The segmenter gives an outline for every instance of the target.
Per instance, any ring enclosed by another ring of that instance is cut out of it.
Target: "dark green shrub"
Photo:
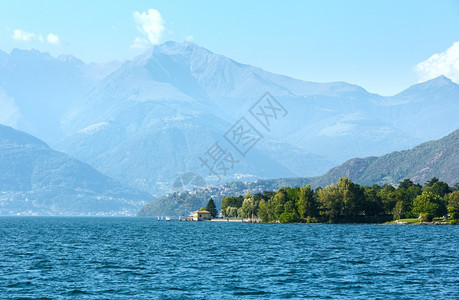
[[[434,217],[432,214],[424,213],[422,213],[421,216],[420,220],[422,221],[420,222],[432,222],[432,221]]]
[[[279,220],[280,223],[294,223],[299,222],[299,216],[294,212],[289,213],[285,212],[280,215]]]
[[[313,217],[312,218],[310,217],[307,218],[307,223],[318,223],[318,219]]]

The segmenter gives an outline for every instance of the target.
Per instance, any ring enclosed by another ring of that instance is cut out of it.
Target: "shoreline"
[[[253,222],[249,219],[238,219],[224,218],[220,219],[218,218],[214,218],[216,219],[197,221],[190,221],[193,222],[212,222],[235,223],[251,223],[256,224],[254,223],[261,224],[285,224],[308,225],[455,225],[457,224],[452,224],[448,221],[440,222],[436,221],[430,222],[409,222],[396,220],[388,222],[382,223],[319,223],[296,222],[288,223],[272,222],[268,223],[264,223],[257,220]]]

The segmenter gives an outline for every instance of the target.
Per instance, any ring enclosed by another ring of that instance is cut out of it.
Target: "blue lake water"
[[[150,218],[100,218],[2,217],[0,223],[0,298],[67,298],[71,296],[79,298],[188,299],[205,299],[258,298],[262,299],[299,298],[406,299],[421,298],[458,299],[459,291],[459,226],[395,226],[373,225],[297,225],[189,222],[160,222]]]

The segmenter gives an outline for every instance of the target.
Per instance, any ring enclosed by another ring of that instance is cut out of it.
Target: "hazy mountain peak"
[[[49,59],[53,59],[53,57],[47,52],[42,52],[38,50],[33,48],[29,50],[25,49],[23,49],[13,48],[10,54],[10,57],[14,59],[19,59],[24,60],[28,58],[34,58]]]
[[[79,59],[76,57],[72,55],[66,55],[64,54],[57,57],[57,59],[61,61],[78,65],[84,65],[84,62]]]
[[[401,93],[401,94],[407,91],[419,91],[433,89],[438,89],[450,87],[457,87],[458,85],[442,74],[441,76],[435,78],[430,80],[413,85]]]
[[[36,145],[48,148],[48,145],[41,140],[35,137],[24,132],[19,131],[12,128],[8,126],[2,125],[0,123],[0,144],[4,144],[27,145]]]
[[[189,53],[199,48],[206,50],[206,49],[198,46],[194,43],[190,42],[181,42],[169,41],[162,44],[156,45],[150,47],[143,53],[132,60],[135,61],[146,61],[150,59],[156,55],[181,55]]]
[[[400,104],[428,102],[435,103],[439,101],[443,103],[449,102],[456,103],[457,101],[457,94],[459,91],[459,85],[442,75],[433,79],[413,85],[398,94],[385,99],[386,103],[400,105]]]
[[[143,68],[144,80],[153,81],[169,84],[177,88],[184,94],[195,96],[197,95],[201,98],[217,98],[220,106],[228,98],[238,99],[257,98],[267,91],[276,96],[298,96],[321,95],[333,96],[369,93],[361,87],[343,82],[319,83],[307,82],[289,77],[268,72],[257,67],[239,63],[225,56],[213,52],[192,42],[176,42],[171,41],[155,46],[133,60],[126,63],[121,70],[124,78],[128,72],[132,74],[133,70],[139,67]],[[234,107],[240,107],[243,103],[233,101]],[[136,76],[140,73],[137,69]],[[222,109],[227,110],[227,106]]]
[[[456,86],[458,84],[456,84],[450,80],[450,79],[443,75],[440,76],[435,78],[424,82],[419,84],[418,86],[421,85],[424,87],[431,88],[435,87],[436,88],[452,85]]]
[[[183,42],[168,41],[160,45],[154,47],[153,50],[156,51],[166,54],[180,54],[198,50],[206,50],[207,52],[211,52],[206,49],[201,47],[192,42],[185,41]]]
[[[14,215],[18,214],[35,215],[125,215],[133,214],[140,208],[144,201],[151,200],[151,196],[124,186],[120,183],[102,174],[83,162],[51,149],[42,141],[30,135],[6,126],[0,125],[0,179],[0,215]]]

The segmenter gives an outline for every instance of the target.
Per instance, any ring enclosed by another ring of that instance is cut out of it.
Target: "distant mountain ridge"
[[[427,142],[408,150],[393,152],[380,157],[355,158],[350,160],[339,166],[332,169],[322,176],[312,181],[315,186],[324,186],[338,181],[339,177],[347,177],[356,183],[368,185],[377,184],[390,184],[394,185],[403,179],[408,178],[417,183],[423,184],[432,177],[436,177],[445,182],[451,185],[459,182],[459,128],[450,134],[438,140]]]
[[[0,215],[131,215],[137,212],[143,203],[152,199],[150,195],[127,188],[118,182],[98,172],[88,165],[59,152],[50,149],[46,143],[30,135],[0,124]]]
[[[58,149],[89,163],[99,170],[133,186],[157,195],[169,191],[172,186],[172,182],[179,174],[188,170],[205,174],[206,170],[201,168],[200,157],[217,141],[223,141],[222,136],[236,120],[228,105],[239,109],[240,104],[224,99],[225,93],[233,94],[236,87],[247,83],[237,76],[238,81],[234,82],[227,73],[234,69],[239,70],[240,65],[229,59],[212,53],[191,43],[167,43],[153,49],[142,56],[127,62],[105,79],[92,90],[84,104],[68,114],[63,125],[69,135],[55,145]],[[237,168],[227,177],[234,178],[235,174],[246,174],[250,177],[272,177],[276,175],[291,176],[295,174],[294,168],[308,170],[307,164],[312,164],[324,171],[333,165],[329,160],[275,139],[266,136],[259,147],[254,148],[246,159],[235,158],[239,161]],[[305,165],[289,164],[279,161],[278,149],[289,153],[285,160],[303,157],[308,155],[312,158]],[[253,92],[250,86],[244,87],[244,91],[249,92],[253,103],[262,95]],[[212,97],[221,91],[221,103]],[[211,62],[213,66],[208,66],[206,62]]]
[[[172,184],[179,174],[190,172],[199,173],[211,185],[238,179],[249,180],[283,177],[317,176],[354,157],[379,156],[389,152],[407,149],[426,141],[439,138],[459,127],[459,121],[456,115],[459,110],[459,86],[445,77],[441,77],[415,85],[394,96],[386,97],[367,92],[364,88],[343,82],[321,83],[308,82],[268,72],[256,67],[240,63],[189,42],[167,42],[155,46],[140,56],[120,64],[101,65],[85,63],[72,56],[55,57],[36,51],[15,50],[8,54],[0,54],[0,108],[0,121],[44,139],[54,148],[86,162],[101,172],[121,182],[155,195],[161,195],[172,191]],[[262,134],[262,138],[245,157],[233,152],[238,163],[220,182],[202,165],[200,158],[217,141],[229,151],[236,151],[223,136],[242,116]],[[286,116],[273,121],[270,130],[265,130],[249,111],[267,91],[289,112]]]
[[[275,123],[269,131],[262,131],[263,140],[253,148],[247,157],[238,156],[239,165],[225,177],[225,181],[236,180],[241,173],[248,179],[282,177],[317,176],[353,157],[376,156],[396,150],[407,149],[427,140],[438,138],[459,127],[459,122],[453,112],[459,111],[459,86],[444,77],[416,85],[395,96],[385,97],[370,93],[358,86],[342,82],[324,83],[307,82],[271,73],[249,65],[245,65],[188,42],[181,43],[167,42],[124,64],[96,85],[81,104],[64,116],[62,125],[67,135],[55,147],[90,164],[102,172],[142,190],[158,195],[171,191],[173,181],[180,173],[191,172],[199,173],[211,184],[218,184],[201,165],[199,158],[217,140],[223,141],[222,136],[240,117],[245,116],[255,126],[260,125],[250,115],[249,110],[261,96],[268,91],[287,109],[288,115]]]
[[[359,184],[366,185],[383,184],[397,185],[401,180],[408,178],[416,183],[425,184],[431,177],[436,177],[452,186],[459,182],[459,128],[448,135],[438,140],[423,143],[409,150],[393,152],[380,157],[354,158],[318,177],[302,178],[285,178],[265,180],[257,180],[253,182],[230,182],[223,185],[213,186],[195,190],[169,194],[158,198],[147,204],[139,211],[138,216],[152,216],[167,215],[171,216],[186,215],[189,211],[206,205],[209,198],[213,197],[219,206],[222,196],[233,196],[242,195],[249,191],[253,193],[276,190],[282,187],[289,187],[304,186],[309,183],[313,188],[324,187],[330,184],[338,182],[340,177],[346,177]]]
[[[149,216],[187,216],[190,212],[198,209],[206,205],[208,201],[211,197],[215,200],[217,208],[221,210],[221,200],[223,196],[235,196],[242,195],[249,191],[252,193],[261,193],[265,191],[270,191],[277,190],[282,187],[291,186],[304,186],[311,183],[311,178],[281,178],[279,179],[274,179],[256,180],[252,182],[246,182],[238,181],[230,182],[217,186],[208,186],[202,189],[179,192],[177,192],[162,196],[144,205],[137,215],[142,217]]]
[[[106,76],[120,65],[116,62],[105,64],[86,64],[74,56],[68,55],[62,55],[56,58],[45,52],[41,52],[35,49],[27,50],[13,49],[9,55],[0,51],[0,108],[0,123],[28,132],[45,140],[49,143],[63,137],[63,132],[61,128],[61,119],[64,113],[79,103],[95,84]],[[16,107],[14,119],[3,117],[9,113]],[[10,102],[10,107],[5,107],[6,100]]]

